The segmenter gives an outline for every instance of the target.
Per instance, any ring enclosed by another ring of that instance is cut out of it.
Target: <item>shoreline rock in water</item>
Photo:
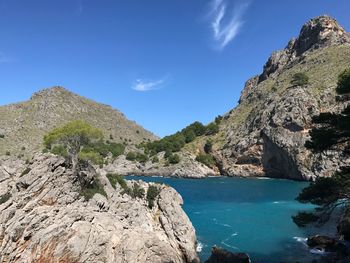
[[[251,261],[248,254],[244,253],[233,253],[221,248],[214,246],[212,249],[212,253],[209,259],[204,262],[207,263],[250,263]]]
[[[323,262],[349,262],[350,258],[350,249],[342,242],[341,241],[331,237],[327,236],[320,235],[316,235],[316,236],[309,237],[307,240],[307,244],[309,248],[314,249],[321,252],[322,253],[326,253],[325,258],[320,261]]]
[[[47,154],[35,156],[31,164],[23,166],[22,171],[14,170],[10,173],[5,172],[9,170],[0,163],[0,196],[7,194],[8,198],[0,204],[0,262],[124,262],[199,262],[196,250],[196,238],[193,226],[181,207],[183,202],[181,197],[173,188],[163,185],[157,185],[160,191],[153,207],[149,209],[146,198],[133,198],[126,194],[122,194],[119,184],[115,189],[104,174],[93,174],[93,169],[87,169],[79,174],[82,178],[74,178],[73,174],[63,158]],[[150,184],[139,181],[139,185],[146,193]],[[90,193],[80,186],[85,185]],[[82,195],[89,196],[88,202]],[[90,187],[97,184],[96,189]]]

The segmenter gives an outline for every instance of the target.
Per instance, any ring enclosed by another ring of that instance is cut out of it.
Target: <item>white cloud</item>
[[[165,82],[165,78],[161,79],[152,81],[147,81],[139,79],[135,81],[136,82],[132,85],[132,89],[143,92],[148,91],[155,90],[163,88]]]
[[[249,4],[248,2],[242,3],[229,10],[232,10],[229,15],[228,12],[230,6],[228,0],[213,0],[211,6],[210,14],[211,22],[211,26],[213,33],[213,37],[217,45],[220,50],[224,49],[238,34],[243,24],[242,16],[243,16]]]

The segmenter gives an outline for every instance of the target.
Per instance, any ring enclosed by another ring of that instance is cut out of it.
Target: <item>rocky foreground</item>
[[[63,158],[48,155],[38,155],[28,164],[8,158],[0,162],[0,263],[13,262],[135,262],[199,262],[196,251],[196,240],[195,231],[191,223],[181,207],[183,202],[181,197],[173,188],[163,185],[158,185],[161,190],[151,210],[144,198],[132,198],[126,194],[122,194],[119,184],[114,189],[105,174],[95,174],[94,170],[88,167],[84,169],[75,178]],[[81,185],[101,184],[106,196],[97,192],[88,202],[81,194],[85,191]],[[150,184],[138,182],[143,189],[147,190]]]

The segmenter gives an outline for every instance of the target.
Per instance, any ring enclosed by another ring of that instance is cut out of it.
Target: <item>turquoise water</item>
[[[305,245],[304,238],[314,231],[299,228],[292,222],[291,217],[299,211],[311,209],[310,205],[301,204],[294,200],[298,193],[309,183],[274,179],[260,179],[228,178],[184,179],[153,177],[140,177],[132,176],[127,179],[141,179],[145,181],[165,183],[175,188],[182,196],[184,200],[184,209],[196,229],[197,238],[202,248],[200,255],[202,261],[210,256],[211,247],[217,245],[233,252],[247,252],[253,260],[261,263],[286,262],[310,262],[318,256],[311,254]]]

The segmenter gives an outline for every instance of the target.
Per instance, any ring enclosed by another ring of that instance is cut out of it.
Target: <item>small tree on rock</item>
[[[66,151],[66,157],[70,161],[72,165],[73,173],[76,174],[79,159],[79,155],[84,146],[88,145],[92,141],[102,140],[103,138],[102,132],[100,130],[93,127],[85,121],[77,120],[70,122],[64,126],[55,129],[45,136],[44,137],[44,143],[46,148],[50,150],[54,149],[54,147],[60,147]]]

